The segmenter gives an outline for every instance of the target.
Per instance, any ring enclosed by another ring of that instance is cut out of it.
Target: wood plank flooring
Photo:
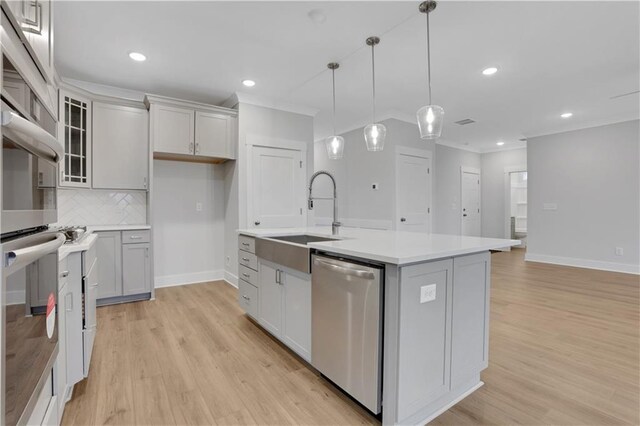
[[[98,308],[98,331],[89,378],[77,385],[63,417],[63,425],[251,424],[325,424],[329,425],[380,424],[377,420],[309,369],[307,365],[245,317],[236,302],[236,290],[222,282],[158,289],[157,300]],[[640,284],[637,276],[524,262],[522,250],[493,254],[490,353],[490,367],[481,375],[486,385],[432,422],[439,425],[493,424],[566,425],[640,424],[640,313]]]

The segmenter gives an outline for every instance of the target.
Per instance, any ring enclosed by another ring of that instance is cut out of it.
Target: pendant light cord
[[[426,13],[427,32],[426,36],[427,50],[428,75],[428,91],[429,103],[431,106],[432,102],[431,77],[430,56],[430,39],[429,16],[429,12]]]
[[[336,132],[336,101],[335,80],[335,69],[332,69],[332,75],[333,95],[333,133],[335,136]]]
[[[372,53],[372,96],[373,100],[372,105],[373,122],[375,125],[376,107],[376,96],[375,75],[375,55],[374,53],[375,45],[371,45]]]

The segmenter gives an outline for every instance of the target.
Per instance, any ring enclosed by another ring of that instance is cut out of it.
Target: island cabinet
[[[237,142],[237,111],[231,109],[187,101],[151,95],[146,95],[145,102],[150,112],[151,141],[153,148],[154,158],[159,159],[216,163],[235,158],[235,153]]]
[[[262,259],[258,259],[259,324],[306,360],[310,362],[311,356],[311,275],[300,272]]]
[[[385,402],[383,416],[383,424],[425,424],[451,405],[482,385],[479,373],[488,366],[490,259],[489,252],[474,254],[400,267],[388,265],[387,270],[385,306],[385,357],[383,398]]]

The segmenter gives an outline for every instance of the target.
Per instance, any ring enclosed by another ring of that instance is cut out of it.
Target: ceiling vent
[[[468,119],[463,119],[455,122],[455,124],[461,125],[461,126],[470,124],[475,123],[475,121],[471,119],[467,118]]]
[[[527,138],[522,138],[518,139],[519,141],[526,142],[527,140]]]

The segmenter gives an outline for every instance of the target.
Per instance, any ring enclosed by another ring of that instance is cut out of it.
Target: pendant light
[[[339,64],[334,62],[330,62],[327,66],[332,72],[333,92],[333,135],[326,138],[325,142],[328,155],[329,159],[340,159],[343,157],[344,147],[344,138],[340,136],[336,135],[335,118],[336,105],[335,88],[335,70],[339,68]]]
[[[371,46],[372,60],[372,96],[372,108],[373,122],[365,127],[364,133],[367,149],[369,151],[383,151],[386,134],[386,128],[383,124],[375,122],[375,64],[374,47],[381,42],[379,38],[374,36],[366,39],[366,45]]]
[[[444,112],[443,108],[432,103],[431,88],[430,50],[429,23],[429,15],[436,7],[437,3],[433,0],[429,0],[421,3],[418,10],[426,15],[427,41],[428,91],[428,99],[429,105],[424,106],[417,111],[417,117],[420,133],[422,139],[435,139],[441,136]]]

